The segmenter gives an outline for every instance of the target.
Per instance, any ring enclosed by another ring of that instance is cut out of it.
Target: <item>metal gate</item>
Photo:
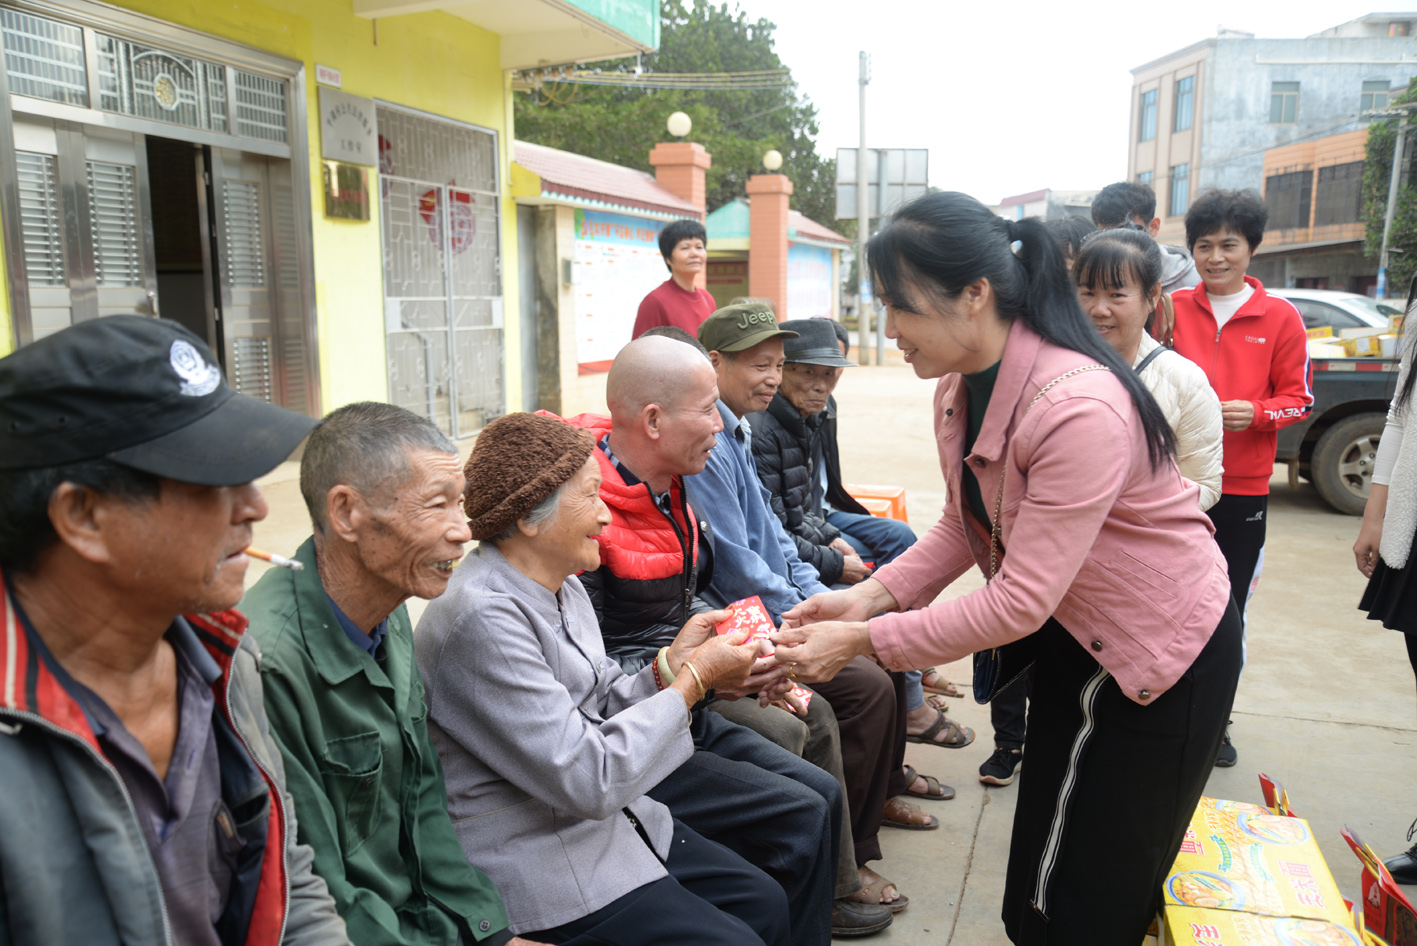
[[[505,411],[504,350],[497,170],[497,133],[381,103],[377,104],[386,333],[391,401],[431,419],[453,438],[472,434]]]

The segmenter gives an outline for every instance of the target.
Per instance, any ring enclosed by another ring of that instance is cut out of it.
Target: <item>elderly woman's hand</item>
[[[681,629],[669,647],[666,656],[670,672],[677,676],[682,663],[689,659],[694,650],[716,635],[716,625],[729,619],[733,613],[729,608],[694,615]]]
[[[720,687],[731,688],[743,683],[764,642],[760,640],[748,640],[748,630],[737,632],[713,637],[695,648],[676,675],[673,687],[678,689],[691,707],[703,697],[703,691]]]
[[[785,627],[769,636],[777,646],[776,659],[787,666],[789,678],[795,682],[818,682],[830,680],[855,657],[870,654],[874,651],[865,620],[856,622],[824,621],[805,627]]]

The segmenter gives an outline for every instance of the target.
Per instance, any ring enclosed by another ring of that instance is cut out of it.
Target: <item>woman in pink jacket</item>
[[[889,669],[915,669],[1002,647],[1005,667],[1029,666],[1028,771],[1017,802],[1003,910],[1007,935],[1017,944],[1126,944],[1141,941],[1160,901],[1161,887],[1216,757],[1240,670],[1240,620],[1230,597],[1226,567],[1192,485],[1176,470],[1170,427],[1140,379],[1099,336],[1082,313],[1057,246],[1040,220],[1005,221],[965,194],[936,192],[903,207],[871,241],[868,256],[891,336],[920,377],[940,378],[935,395],[935,437],[950,499],[941,519],[910,551],[853,588],[815,596],[784,616],[777,657],[801,680],[828,679],[857,654],[875,654]],[[936,603],[941,590],[976,564],[991,579],[984,589]]]

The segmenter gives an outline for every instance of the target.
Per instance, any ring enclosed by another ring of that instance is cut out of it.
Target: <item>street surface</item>
[[[1339,826],[1350,825],[1384,856],[1406,849],[1405,831],[1417,812],[1417,690],[1400,635],[1365,619],[1355,608],[1365,584],[1350,553],[1360,520],[1333,513],[1306,483],[1299,492],[1289,491],[1283,468],[1275,468],[1264,572],[1249,611],[1249,661],[1237,697],[1232,734],[1240,758],[1235,768],[1214,770],[1208,794],[1262,804],[1256,773],[1264,772],[1284,783],[1298,812],[1310,821],[1340,888],[1349,899],[1357,898],[1359,865],[1340,837]],[[948,802],[917,801],[940,818],[941,828],[924,833],[883,828],[884,860],[872,866],[899,885],[912,902],[888,930],[868,941],[893,946],[1003,946],[1008,943],[998,917],[1017,785],[989,789],[977,781],[977,768],[993,751],[988,711],[968,698],[951,702],[952,715],[977,732],[976,743],[960,751],[910,744],[906,761],[956,788],[958,796]],[[840,442],[845,481],[905,486],[911,525],[921,534],[938,518],[944,497],[931,426],[933,382],[918,380],[892,347],[885,366],[847,369],[836,393],[841,413]],[[257,528],[255,543],[269,550],[289,555],[310,531],[293,464],[285,464],[261,481],[272,516]],[[939,670],[962,687],[971,679],[970,663],[963,661]],[[946,596],[967,593],[983,584],[976,570],[945,591]],[[252,562],[248,584],[270,565]],[[1106,891],[1098,891],[1098,910],[1105,909]],[[1019,779],[1027,777],[1027,749]],[[415,619],[423,602],[411,601]]]

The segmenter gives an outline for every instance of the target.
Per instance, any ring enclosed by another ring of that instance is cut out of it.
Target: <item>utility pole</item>
[[[1381,299],[1387,296],[1387,273],[1389,262],[1389,251],[1390,234],[1394,218],[1398,193],[1401,181],[1402,161],[1404,155],[1407,114],[1411,107],[1404,107],[1398,114],[1389,191],[1386,207],[1376,292],[1376,297]]]
[[[868,165],[868,155],[866,133],[866,87],[870,80],[870,63],[868,54],[863,50],[859,54],[859,144],[857,158],[857,212],[858,224],[857,247],[858,283],[858,360],[863,366],[868,363],[868,340],[870,336],[871,316],[874,306],[866,260],[866,244],[870,233]]]

